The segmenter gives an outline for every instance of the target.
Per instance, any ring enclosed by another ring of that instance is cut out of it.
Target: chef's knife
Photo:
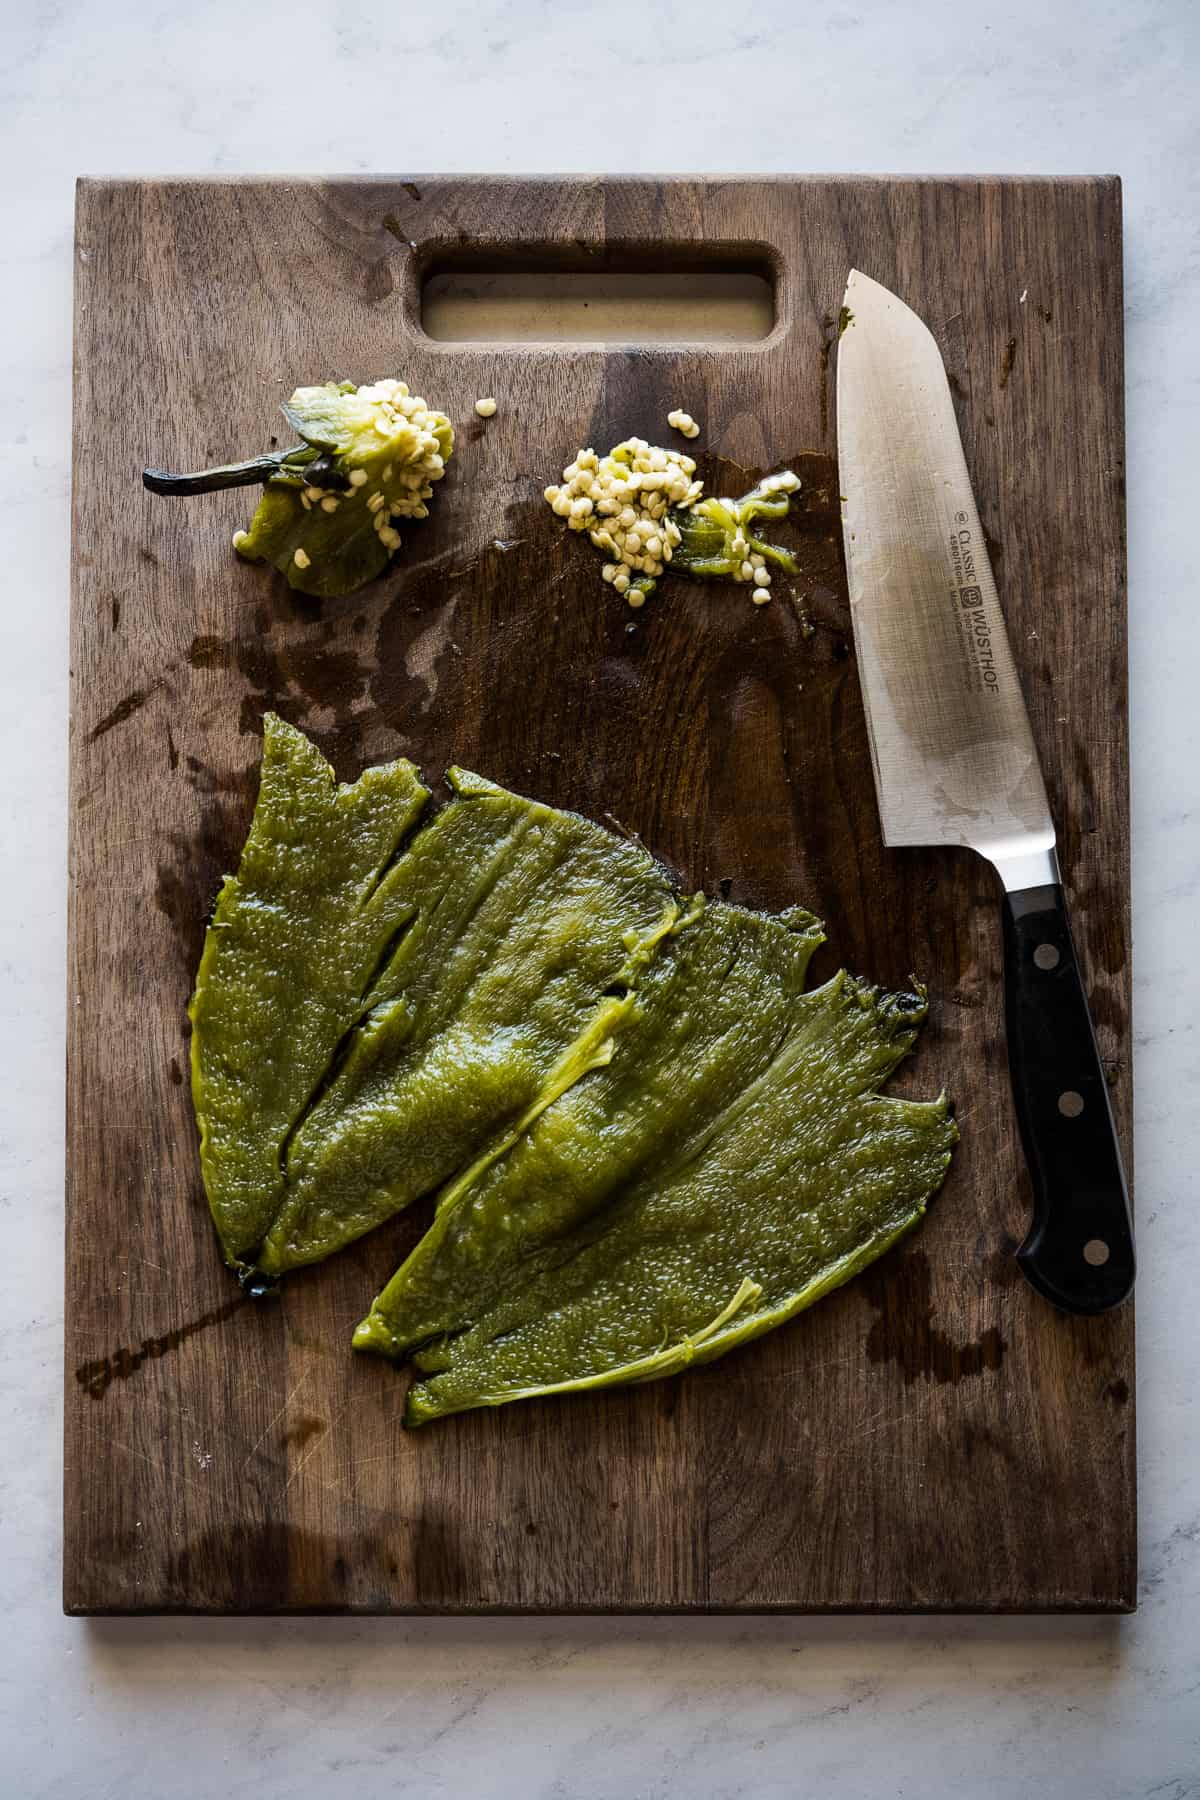
[[[884,839],[888,845],[968,846],[994,864],[1003,885],[1007,1032],[1014,1101],[1035,1198],[1032,1227],[1016,1255],[1033,1287],[1065,1311],[1092,1315],[1120,1303],[1134,1283],[1134,1253],[1129,1201],[1107,1088],[1069,926],[1046,793],[968,475],[945,369],[934,338],[916,314],[882,285],[853,270],[846,289],[837,371],[837,426],[843,525],[852,619]]]

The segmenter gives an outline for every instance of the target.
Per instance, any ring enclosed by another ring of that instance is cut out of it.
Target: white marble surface
[[[1200,265],[1200,12],[1191,0],[923,0],[739,7],[567,3],[374,7],[334,0],[182,5],[146,0],[30,0],[0,18],[0,171],[6,222],[1,314],[9,374],[0,425],[8,524],[0,615],[0,754],[9,776],[0,804],[0,1354],[4,1626],[0,1642],[0,1793],[28,1800],[144,1800],[246,1793],[265,1800],[387,1795],[648,1800],[653,1796],[1155,1796],[1200,1795],[1200,1443],[1197,1439],[1200,1108],[1196,934],[1200,881],[1195,805],[1200,748],[1195,522],[1200,463],[1196,281]],[[1138,1313],[1143,1569],[1141,1613],[1128,1621],[158,1622],[86,1625],[59,1616],[59,1439],[68,481],[72,182],[78,172],[355,170],[466,169],[1118,171],[1126,178],[1140,1296]]]

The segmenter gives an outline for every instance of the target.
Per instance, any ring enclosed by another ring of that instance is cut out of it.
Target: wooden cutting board
[[[942,346],[1061,837],[1062,861],[1127,1155],[1131,1101],[1120,195],[1116,180],[417,180],[84,182],[78,205],[73,552],[65,1514],[68,1611],[1127,1610],[1136,1597],[1132,1309],[1089,1321],[1059,1316],[1022,1283],[1011,1257],[1031,1205],[1007,1088],[996,882],[971,854],[882,848],[839,557],[832,406],[835,318],[851,264],[892,286],[930,323]],[[931,1022],[896,1090],[954,1096],[963,1145],[923,1228],[861,1280],[728,1360],[656,1386],[513,1406],[404,1432],[401,1375],[348,1349],[352,1325],[427,1222],[423,1206],[259,1304],[243,1300],[221,1263],[201,1187],[189,1094],[187,1002],[211,899],[237,857],[255,799],[261,712],[271,706],[313,734],[346,779],[373,760],[408,754],[434,778],[454,759],[542,799],[636,831],[683,879],[756,907],[809,903],[829,924],[815,979],[844,963],[890,985],[919,972],[931,989]],[[455,420],[460,446],[429,523],[409,532],[402,569],[346,602],[312,604],[229,550],[254,494],[169,503],[142,493],[142,464],[195,467],[255,452],[283,425],[275,408],[297,382],[398,373]],[[798,525],[803,578],[759,611],[743,591],[668,584],[636,618],[600,585],[594,552],[558,528],[539,495],[578,445],[664,437],[672,405],[695,413],[713,488],[789,462],[806,481]],[[454,346],[425,339],[417,322],[421,272],[465,252],[572,265],[762,263],[776,280],[777,329],[760,344],[712,347]],[[482,393],[500,404],[486,427],[472,411]]]

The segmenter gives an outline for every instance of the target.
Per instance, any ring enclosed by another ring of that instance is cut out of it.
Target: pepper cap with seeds
[[[261,483],[265,491],[248,530],[234,535],[233,548],[244,559],[271,562],[296,590],[321,598],[348,594],[380,574],[402,541],[393,521],[426,518],[435,483],[442,479],[454,448],[454,431],[447,416],[411,394],[403,380],[387,378],[360,386],[346,382],[296,389],[281,410],[303,441],[289,449],[191,475],[174,475],[158,470],[145,470],[142,481],[151,492],[170,495],[194,494]]]

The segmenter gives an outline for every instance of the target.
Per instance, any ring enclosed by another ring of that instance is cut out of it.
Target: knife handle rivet
[[[1057,947],[1049,943],[1038,944],[1032,956],[1036,966],[1040,969],[1046,971],[1054,969],[1061,960],[1061,953]]]
[[[1109,1245],[1100,1238],[1094,1238],[1087,1241],[1083,1248],[1083,1258],[1090,1266],[1101,1267],[1109,1260],[1110,1252]]]
[[[1074,1118],[1079,1116],[1084,1109],[1084,1101],[1081,1095],[1073,1090],[1066,1090],[1058,1096],[1058,1111],[1066,1118]]]

